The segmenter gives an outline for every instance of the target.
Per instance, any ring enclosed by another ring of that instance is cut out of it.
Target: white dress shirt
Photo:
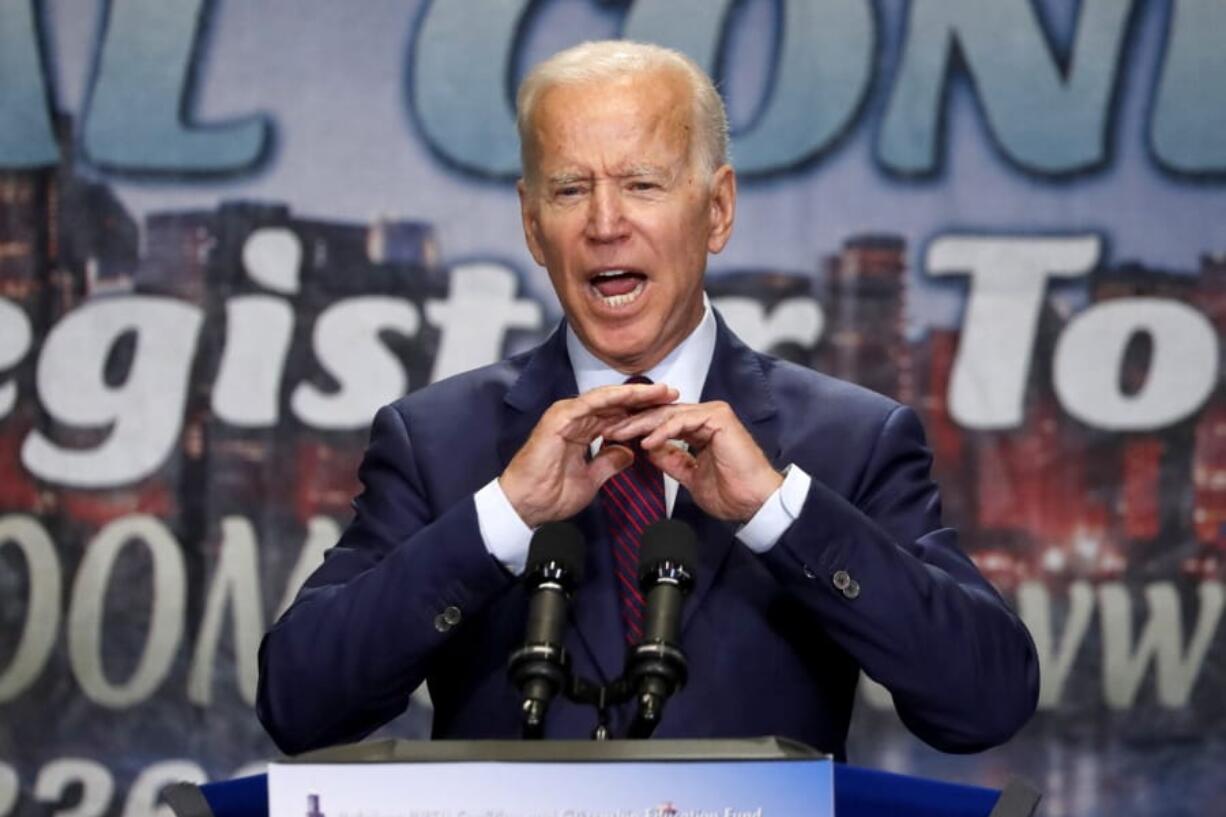
[[[717,327],[713,312],[704,295],[704,316],[693,332],[654,367],[643,374],[654,383],[664,383],[679,391],[679,403],[698,403],[715,350]],[[519,517],[495,478],[474,495],[480,531],[486,548],[512,573],[518,575],[524,572],[532,530]],[[736,532],[736,537],[754,552],[763,553],[773,546],[798,516],[810,486],[810,477],[797,466],[788,466],[783,484],[767,500],[754,516]],[[579,393],[603,386],[625,383],[627,376],[599,360],[585,347],[568,324],[566,328],[566,345]],[[671,516],[678,489],[676,480],[664,473],[666,512]],[[593,442],[593,454],[600,449],[600,438]]]

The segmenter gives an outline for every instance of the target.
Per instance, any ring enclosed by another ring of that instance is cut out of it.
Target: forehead
[[[531,130],[535,163],[542,170],[571,170],[618,169],[626,165],[653,164],[675,164],[688,158],[693,133],[692,105],[688,85],[673,72],[659,71],[580,83],[555,85],[543,91],[534,112]]]

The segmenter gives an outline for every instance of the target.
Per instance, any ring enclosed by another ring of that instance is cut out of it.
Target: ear
[[[536,201],[525,180],[521,178],[517,183],[516,187],[519,198],[522,222],[526,244],[531,254],[538,265],[545,266],[539,238],[539,221]]]
[[[737,187],[735,172],[730,165],[724,164],[714,172],[710,185],[710,231],[708,237],[708,252],[719,253],[724,247],[731,236],[735,213]]]

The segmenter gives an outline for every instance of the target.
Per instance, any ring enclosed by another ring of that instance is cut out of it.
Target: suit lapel
[[[621,675],[625,651],[611,545],[599,501],[594,501],[571,520],[580,527],[587,541],[586,575],[573,600],[570,614],[578,640],[604,683]],[[718,330],[716,347],[700,400],[728,402],[775,467],[781,467],[775,406],[763,368],[762,359],[733,335],[716,312]],[[498,451],[503,468],[522,446],[546,409],[556,401],[577,395],[577,387],[565,346],[564,324],[529,358],[520,375],[506,395]],[[679,488],[672,516],[693,526],[699,541],[699,558],[694,589],[684,608],[683,627],[687,625],[714,585],[732,548],[737,524],[713,519],[703,512],[684,488]]]
[[[585,576],[582,585],[576,589],[571,607],[571,618],[578,642],[605,683],[621,674],[624,657],[624,640],[614,576],[613,555],[599,502],[594,501],[571,520],[583,531],[587,546]],[[526,441],[542,415],[555,401],[576,396],[577,388],[565,345],[565,323],[529,358],[522,372],[505,396],[504,417],[498,441],[498,452],[503,469]]]
[[[716,313],[718,331],[715,351],[701,397],[702,402],[723,401],[729,404],[776,469],[781,467],[776,411],[761,357],[746,346],[729,330],[720,316]],[[683,628],[687,625],[715,583],[734,545],[734,535],[739,523],[721,521],[710,517],[698,507],[686,489],[680,487],[672,516],[693,526],[699,542],[699,557],[694,588],[685,606]]]
[[[504,397],[503,420],[499,430],[497,443],[500,462],[504,468],[522,446],[546,409],[558,400],[577,395],[577,388],[565,349],[564,323],[539,347],[529,356],[520,373]]]

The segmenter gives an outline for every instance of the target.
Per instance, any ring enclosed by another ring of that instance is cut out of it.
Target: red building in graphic
[[[1193,462],[1193,515],[1196,538],[1198,542],[1212,547],[1226,555],[1226,406],[1220,401],[1209,407],[1202,415],[1196,426],[1195,452]]]
[[[1196,423],[1194,449],[1192,461],[1193,525],[1195,538],[1200,547],[1198,555],[1187,565],[1193,573],[1219,575],[1226,569],[1226,405],[1220,383]],[[1213,323],[1219,337],[1226,335],[1226,253],[1202,256],[1199,285],[1194,297],[1195,304]]]
[[[135,511],[165,513],[174,506],[164,486],[148,483],[112,491],[77,491],[43,484],[26,470],[20,459],[22,446],[31,433],[41,433],[65,446],[96,444],[103,430],[61,427],[34,396],[34,371],[42,341],[53,326],[91,294],[129,288],[137,258],[137,227],[110,188],[76,175],[65,138],[65,161],[55,168],[0,172],[0,295],[23,309],[34,337],[30,349],[6,379],[17,387],[17,398],[0,428],[0,509],[62,514],[68,520],[94,528],[121,514]],[[68,134],[68,121],[61,121],[62,134]]]
[[[900,236],[867,234],[848,238],[839,254],[827,258],[824,267],[824,292],[822,298],[826,319],[823,349],[819,367],[835,376],[858,383],[881,393],[910,402],[915,398],[909,352],[905,336],[906,279],[905,242]]]

